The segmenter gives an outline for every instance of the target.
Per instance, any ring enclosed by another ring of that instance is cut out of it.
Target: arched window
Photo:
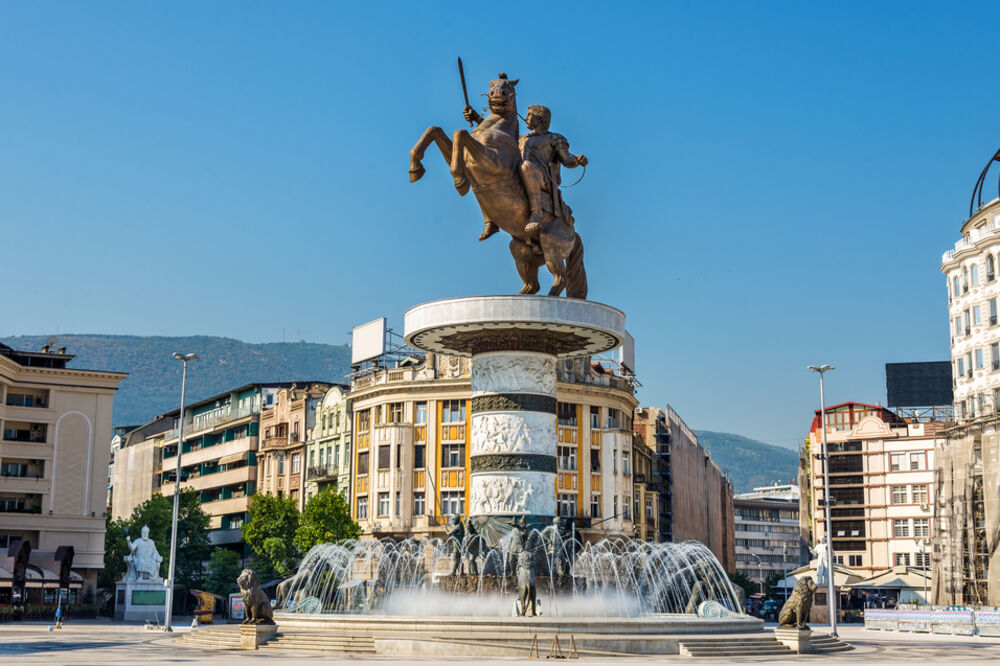
[[[987,282],[992,282],[995,278],[995,262],[993,256],[991,255],[987,255],[986,262],[986,276]]]
[[[962,282],[963,292],[968,292],[968,268],[963,265],[962,272],[962,278],[963,278]]]
[[[970,265],[971,278],[971,282],[972,286],[979,286],[979,277],[978,264],[974,263]]]

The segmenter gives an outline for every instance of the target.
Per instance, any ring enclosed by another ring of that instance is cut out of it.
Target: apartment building
[[[288,497],[294,500],[300,512],[305,506],[306,438],[315,426],[317,408],[332,385],[321,382],[309,382],[276,391],[274,401],[261,409],[260,422],[264,435],[258,458],[258,490],[266,494]]]
[[[367,537],[442,536],[449,515],[467,516],[469,485],[471,412],[470,359],[428,353],[426,358],[406,367],[380,368],[352,380],[350,396],[354,420],[351,495],[352,512]],[[558,362],[557,405],[557,463],[556,490],[558,514],[574,519],[576,532],[584,539],[634,534],[633,497],[632,413],[636,404],[631,382],[583,358]]]
[[[652,474],[658,496],[656,504],[659,512],[657,520],[658,540],[678,542],[686,540],[697,540],[709,547],[727,571],[735,571],[733,488],[730,481],[699,442],[696,436],[673,408],[645,407],[635,410],[634,431],[639,435],[650,452]]]
[[[934,470],[935,447],[945,441],[944,434],[951,424],[934,422],[922,423],[907,422],[888,409],[876,405],[848,402],[827,407],[825,427],[828,441],[832,534],[835,561],[869,577],[894,566],[929,567],[931,557],[929,545],[933,535],[932,510],[935,501]],[[816,540],[825,535],[824,494],[820,414],[816,409],[809,436],[812,530]]]
[[[243,542],[241,528],[246,519],[250,499],[257,491],[258,457],[261,427],[261,411],[273,406],[278,391],[290,388],[292,383],[250,384],[192,403],[184,409],[184,440],[180,447],[181,459],[181,488],[191,488],[198,491],[203,510],[210,516],[210,538],[213,544],[237,547]],[[116,452],[113,479],[113,518],[127,517],[140,504],[155,493],[170,497],[174,492],[179,436],[179,410],[174,410],[128,433],[124,446]]]
[[[69,368],[68,364],[74,357],[63,348],[53,349],[48,345],[39,352],[19,351],[0,343],[0,529],[0,548],[5,549],[19,539],[29,542],[32,550],[31,562],[51,554],[64,545],[74,549],[73,570],[82,577],[82,585],[96,587],[97,571],[103,567],[107,491],[106,485],[114,394],[126,373]],[[0,581],[1,598],[5,583]]]
[[[350,475],[352,419],[351,401],[347,396],[349,385],[332,385],[316,408],[315,424],[309,432],[306,444],[306,476],[305,489],[306,499],[328,488],[337,488],[347,499],[350,495]]]
[[[633,513],[636,533],[635,538],[644,541],[656,542],[659,538],[659,533],[657,521],[659,514],[659,487],[657,478],[653,474],[654,458],[655,454],[645,443],[644,439],[637,433],[633,433],[633,444],[632,449],[634,461],[633,480],[633,492],[634,502]]]
[[[777,574],[782,577],[809,561],[801,555],[803,551],[800,537],[799,516],[800,491],[798,486],[789,484],[776,485],[753,488],[752,492],[736,494],[733,499],[735,516],[735,552],[736,570],[745,574],[754,581],[764,584],[770,576]]]

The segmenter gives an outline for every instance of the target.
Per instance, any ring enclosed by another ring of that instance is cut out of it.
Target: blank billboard
[[[947,361],[934,362],[889,363],[885,364],[886,372],[887,406],[892,407],[923,407],[952,405],[953,400],[951,363]]]
[[[352,365],[383,355],[385,350],[386,319],[383,317],[354,328],[352,334]]]
[[[622,347],[619,348],[619,361],[629,373],[635,373],[635,345],[634,338],[625,330],[625,336]]]

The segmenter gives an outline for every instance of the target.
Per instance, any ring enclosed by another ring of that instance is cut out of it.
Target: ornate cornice
[[[533,411],[553,414],[557,413],[557,401],[555,397],[534,394],[514,393],[499,393],[472,397],[471,407],[472,413],[499,411]]]
[[[525,471],[557,473],[556,456],[537,454],[482,454],[471,456],[470,461],[470,473]]]

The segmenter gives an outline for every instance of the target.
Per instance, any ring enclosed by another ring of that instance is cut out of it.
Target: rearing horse
[[[530,215],[528,200],[519,173],[519,166],[522,160],[518,144],[518,122],[515,87],[519,79],[510,80],[501,72],[497,79],[491,81],[487,100],[491,113],[471,131],[457,130],[450,140],[440,127],[430,126],[410,152],[410,182],[416,182],[426,173],[421,161],[430,143],[435,143],[450,166],[456,189],[463,196],[472,189],[486,219],[511,235],[510,250],[523,283],[520,294],[536,294],[539,290],[538,269],[544,263],[555,278],[548,294],[557,297],[565,288],[567,297],[584,299],[587,295],[587,282],[583,259],[583,246],[579,234],[562,218],[548,214],[539,234],[540,255],[532,248],[529,235],[525,231]]]

